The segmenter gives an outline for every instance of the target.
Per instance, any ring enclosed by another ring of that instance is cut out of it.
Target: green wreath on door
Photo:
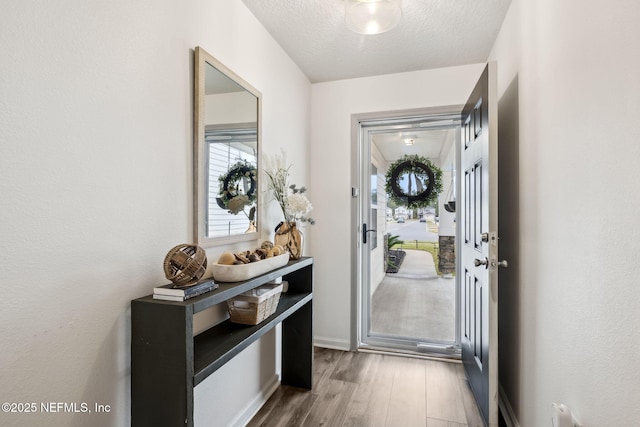
[[[250,221],[253,221],[255,216],[255,204],[257,197],[257,180],[256,182],[257,168],[245,160],[240,160],[231,166],[226,174],[219,176],[219,194],[216,198],[217,205],[223,209],[227,209],[229,213],[236,215],[240,212],[244,212],[245,207],[252,206],[249,214],[247,215]]]
[[[406,206],[409,208],[423,208],[429,206],[435,206],[438,196],[442,191],[442,171],[428,159],[422,156],[416,155],[406,155],[391,164],[387,171],[386,176],[385,190],[389,199],[394,201],[398,206]]]

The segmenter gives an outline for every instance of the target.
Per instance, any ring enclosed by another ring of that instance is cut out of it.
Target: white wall
[[[207,95],[205,98],[205,114],[204,121],[205,125],[219,125],[238,124],[255,123],[256,117],[256,97],[249,92],[234,92],[232,93],[226,93]]]
[[[317,344],[347,349],[352,343],[350,338],[351,318],[351,248],[359,234],[351,225],[352,200],[351,195],[351,171],[357,166],[351,152],[351,114],[464,104],[483,68],[483,63],[466,66],[372,77],[314,84],[312,88],[311,147],[311,180],[310,195],[315,206],[314,213],[316,224],[311,230],[312,239],[311,252],[315,258],[314,319],[314,333]]]
[[[370,219],[375,222],[368,225],[369,229],[376,229],[377,247],[371,251],[371,259],[369,275],[370,279],[370,295],[372,295],[385,276],[386,266],[384,257],[385,253],[384,236],[386,233],[386,198],[384,178],[388,166],[387,163],[375,144],[371,144],[371,164],[375,166],[377,175],[376,182],[377,205],[376,203],[377,213],[376,219]]]
[[[633,1],[593,2],[538,0],[534,1],[514,0],[491,57],[498,60],[501,98],[500,145],[507,144],[505,159],[511,163],[507,169],[512,217],[504,219],[512,237],[501,243],[501,258],[507,258],[516,273],[500,278],[501,307],[514,307],[501,313],[500,376],[503,389],[521,426],[550,426],[551,402],[565,402],[585,426],[636,426],[640,417],[640,372],[637,368],[640,340],[636,325],[640,324],[640,288],[637,283],[640,267],[637,261],[640,237],[637,218],[640,211],[640,188],[637,184],[640,131],[636,124],[640,111],[640,57],[638,53],[640,3]]]
[[[455,185],[453,178],[455,174],[458,133],[454,131],[451,137],[453,141],[448,147],[448,151],[443,154],[440,166],[443,171],[442,180],[443,188],[438,199],[439,207],[439,213],[438,236],[455,236],[456,232],[455,213],[446,211],[444,205],[456,197],[456,193]]]
[[[0,312],[0,380],[3,402],[96,402],[112,405],[110,414],[0,414],[0,424],[7,426],[36,426],[67,425],[121,426],[130,424],[130,299],[149,294],[155,285],[165,282],[162,266],[165,253],[176,244],[192,241],[191,198],[193,47],[201,46],[263,93],[263,151],[274,154],[281,146],[287,151],[294,179],[299,185],[308,184],[310,83],[240,1],[116,1],[46,2],[29,0],[3,3],[0,24],[0,241],[2,301]],[[203,382],[210,410],[220,409],[216,422],[225,425],[260,391],[261,384],[230,391],[223,383]],[[273,360],[274,333],[246,353],[251,362],[224,367],[217,376],[274,378],[275,362],[265,371],[259,360]],[[265,222],[271,228],[278,222],[277,207],[270,207]],[[213,261],[225,247],[209,251]]]

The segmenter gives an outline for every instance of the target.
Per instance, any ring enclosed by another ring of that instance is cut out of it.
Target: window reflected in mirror
[[[219,130],[211,129],[205,129],[205,137],[208,166],[207,183],[209,196],[204,198],[207,205],[207,237],[221,237],[256,231],[257,171],[257,138],[255,126],[247,128]]]

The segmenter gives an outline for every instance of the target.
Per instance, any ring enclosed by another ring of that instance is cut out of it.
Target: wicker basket
[[[282,285],[269,284],[254,289],[227,301],[228,310],[231,322],[248,325],[257,325],[275,312],[278,305],[282,289]]]

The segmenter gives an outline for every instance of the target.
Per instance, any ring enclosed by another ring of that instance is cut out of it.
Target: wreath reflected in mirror
[[[388,198],[400,206],[406,206],[409,208],[422,208],[436,205],[438,195],[442,190],[442,171],[427,158],[417,155],[405,155],[390,165],[387,171],[385,188]]]
[[[256,180],[257,170],[255,166],[245,160],[241,160],[232,165],[226,174],[222,175],[218,178],[219,182],[219,195],[216,199],[218,206],[232,214],[236,215],[241,212],[245,213],[250,221],[254,221],[256,208],[254,205],[257,197],[257,187]],[[249,205],[251,208],[248,214],[245,210]]]

